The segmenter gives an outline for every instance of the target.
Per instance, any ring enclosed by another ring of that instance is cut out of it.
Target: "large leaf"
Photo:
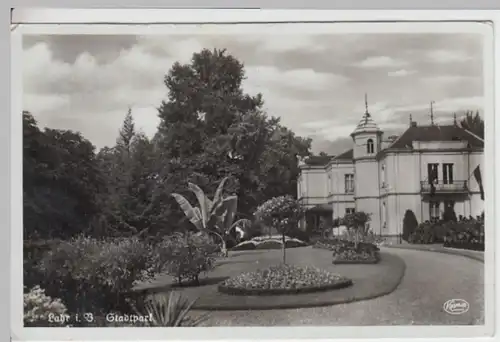
[[[185,215],[198,229],[202,229],[203,227],[203,222],[200,211],[198,208],[193,208],[193,207],[185,197],[181,195],[176,193],[171,193],[172,197],[176,200],[180,207],[183,211]]]
[[[223,206],[225,209],[224,221],[223,228],[225,232],[228,232],[231,228],[236,214],[238,197],[236,196],[230,196],[226,198],[225,198],[223,202]]]
[[[228,179],[228,177],[224,177],[226,178],[223,178],[218,187],[216,191],[214,196],[213,201],[215,203],[222,201],[222,197],[224,186]]]
[[[148,322],[150,326],[163,327],[177,327],[188,326],[192,327],[200,324],[209,317],[206,314],[194,319],[188,316],[196,300],[190,301],[173,291],[169,293],[168,297],[157,295],[148,300],[145,306],[146,313],[152,318],[152,322]]]
[[[192,191],[195,195],[199,203],[199,207],[201,211],[201,212],[203,227],[207,227],[207,225],[209,218],[209,212],[208,203],[207,203],[205,194],[201,188],[195,184],[193,183],[188,183],[188,187],[190,191]]]

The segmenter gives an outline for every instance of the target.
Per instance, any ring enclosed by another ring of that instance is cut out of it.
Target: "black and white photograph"
[[[435,30],[404,29],[377,29],[377,24],[348,32],[340,23],[322,24],[330,29],[286,32],[293,23],[238,29],[227,25],[209,29],[194,25],[191,30],[166,29],[163,33],[36,33],[22,34],[22,114],[22,130],[24,327],[52,328],[163,327],[256,327],[481,326],[485,325],[485,246],[489,231],[485,227],[485,203],[493,199],[491,165],[485,155],[486,127],[493,116],[484,75],[493,69],[486,63],[485,48],[493,39],[480,30],[440,30],[446,23],[435,25]]]

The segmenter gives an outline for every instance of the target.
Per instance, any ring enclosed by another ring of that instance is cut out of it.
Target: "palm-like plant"
[[[226,177],[220,183],[215,193],[213,200],[209,199],[200,187],[192,183],[188,183],[188,189],[194,193],[198,202],[199,207],[193,207],[185,197],[177,193],[173,193],[172,195],[179,205],[190,222],[200,231],[215,235],[221,240],[221,250],[224,256],[228,256],[225,237],[231,230],[238,226],[247,227],[251,222],[247,219],[241,219],[234,222],[237,206],[237,201],[238,197],[234,195],[223,198],[223,192],[224,186],[228,178]]]
[[[144,309],[146,314],[137,312],[143,316],[147,316],[151,319],[146,324],[150,326],[159,327],[194,327],[199,325],[208,319],[209,315],[205,314],[195,318],[189,315],[190,311],[197,300],[190,301],[180,295],[177,292],[171,291],[168,296],[162,295],[156,295],[146,300]]]

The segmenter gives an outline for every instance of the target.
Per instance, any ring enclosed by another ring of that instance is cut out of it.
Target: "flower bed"
[[[277,237],[265,238],[262,237],[243,242],[237,245],[230,250],[235,251],[240,251],[251,250],[260,249],[258,250],[267,249],[282,249],[282,242],[281,237]],[[306,242],[296,239],[292,239],[287,237],[285,241],[285,248],[293,248],[307,246]]]
[[[484,251],[485,245],[485,241],[484,220],[470,219],[463,219],[458,222],[451,222],[446,224],[447,230],[444,240],[444,247],[474,250],[479,251]]]
[[[232,278],[230,278],[219,284],[218,288],[219,292],[234,295],[272,295],[289,294],[306,293],[330,290],[343,288],[352,285],[352,281],[345,277],[319,269],[312,267],[302,267],[291,265],[282,264],[253,272],[244,273]]]
[[[333,264],[374,264],[379,262],[380,258],[379,254],[380,248],[374,244],[366,242],[360,242],[356,249],[355,243],[350,241],[333,239],[322,239],[316,243],[314,247],[331,250],[333,253]]]

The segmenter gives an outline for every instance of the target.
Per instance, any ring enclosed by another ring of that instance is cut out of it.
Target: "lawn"
[[[217,260],[218,267],[200,279],[202,285],[195,287],[177,287],[170,276],[162,276],[148,284],[139,284],[135,290],[156,293],[167,292],[174,288],[190,299],[198,298],[194,308],[204,310],[249,310],[278,309],[323,306],[350,302],[373,298],[387,294],[393,291],[401,281],[405,270],[404,261],[397,256],[386,253],[381,253],[381,260],[378,264],[366,265],[332,265],[332,255],[330,251],[308,247],[287,249],[287,263],[302,266],[314,266],[352,279],[353,285],[346,288],[321,292],[287,295],[263,296],[251,296],[229,295],[218,292],[217,284],[227,278],[281,263],[281,250],[260,250],[231,252],[229,258]]]

